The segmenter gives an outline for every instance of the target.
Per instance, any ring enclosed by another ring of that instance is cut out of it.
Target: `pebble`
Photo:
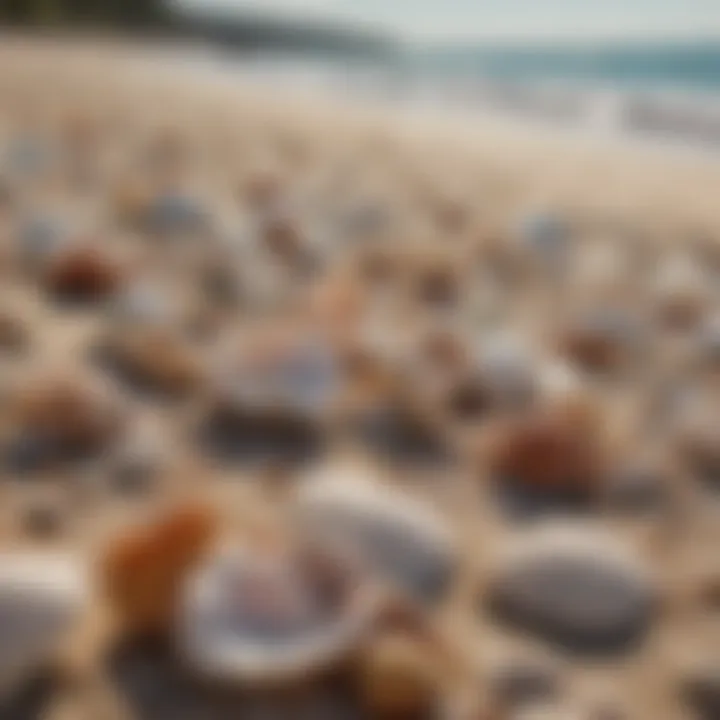
[[[640,515],[657,512],[666,509],[671,498],[670,487],[667,470],[662,467],[641,463],[632,463],[611,474],[603,488],[603,501],[609,511],[624,515]]]
[[[717,720],[720,716],[720,663],[717,665],[684,680],[682,691],[682,696],[686,706],[693,712],[697,720]]]
[[[189,196],[177,193],[168,193],[159,196],[152,201],[147,209],[146,226],[151,233],[164,237],[183,236],[195,235],[209,229],[209,216],[206,210],[200,202]]]
[[[550,665],[517,662],[501,668],[491,678],[490,688],[494,699],[499,706],[505,708],[512,708],[552,701],[558,698],[561,683],[558,671]]]
[[[601,539],[595,540],[572,534],[567,539],[546,541],[542,535],[528,541],[500,572],[490,591],[490,604],[497,615],[513,626],[537,636],[569,652],[580,655],[618,655],[635,649],[647,632],[654,618],[655,589],[640,566],[621,554],[608,551]]]

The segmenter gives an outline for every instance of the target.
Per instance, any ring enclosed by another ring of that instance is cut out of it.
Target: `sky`
[[[669,38],[720,37],[720,0],[175,0],[189,8],[250,8],[266,13],[279,13],[284,16],[309,18],[314,17],[336,19],[346,22],[360,22],[385,27],[412,39],[431,40],[489,38],[516,39],[576,39]]]

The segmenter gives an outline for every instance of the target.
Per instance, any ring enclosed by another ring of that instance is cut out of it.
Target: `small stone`
[[[720,663],[718,665],[685,680],[681,693],[687,707],[694,713],[698,720],[717,720],[720,716]]]
[[[541,536],[529,541],[502,569],[490,593],[491,606],[500,618],[557,646],[580,655],[619,654],[630,651],[643,639],[653,617],[655,604],[654,588],[640,567],[622,554],[608,551],[599,540],[591,540],[579,534],[547,542]]]
[[[512,708],[555,700],[559,692],[560,679],[555,668],[548,665],[525,663],[516,663],[502,668],[491,680],[491,691],[498,704],[504,708]]]
[[[45,502],[32,504],[23,511],[21,521],[23,532],[34,539],[45,540],[51,539],[59,535],[63,527],[64,521],[63,511],[55,504]]]
[[[29,331],[27,326],[23,320],[18,316],[8,311],[4,311],[0,310],[0,350],[10,353],[18,353],[26,349],[29,344]]]
[[[18,247],[22,261],[31,269],[42,267],[53,254],[62,248],[66,240],[66,231],[60,220],[47,214],[36,214],[24,219],[21,223],[17,235]]]
[[[209,217],[205,208],[192,197],[177,193],[168,193],[159,196],[152,201],[147,209],[146,226],[151,233],[164,237],[197,235],[207,230],[209,226]]]
[[[112,486],[114,490],[123,496],[135,496],[147,494],[153,486],[158,470],[155,459],[151,457],[126,452],[112,470]]]
[[[660,510],[666,507],[670,498],[670,488],[666,474],[662,468],[650,465],[632,464],[610,475],[603,489],[603,500],[609,510],[623,514],[637,515]]]
[[[536,212],[527,215],[522,219],[518,233],[523,247],[532,254],[535,259],[550,269],[558,269],[564,260],[570,239],[570,230],[562,217],[550,212]]]

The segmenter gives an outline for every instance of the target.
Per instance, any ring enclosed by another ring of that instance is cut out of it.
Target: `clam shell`
[[[204,676],[220,681],[245,683],[252,685],[283,683],[313,675],[329,669],[353,651],[369,628],[378,606],[373,591],[361,589],[350,594],[325,621],[308,623],[306,628],[289,630],[277,629],[255,631],[252,618],[233,614],[232,598],[227,589],[242,578],[242,569],[254,566],[257,560],[254,554],[236,549],[223,551],[201,567],[187,584],[178,623],[178,639],[181,650],[188,662]]]

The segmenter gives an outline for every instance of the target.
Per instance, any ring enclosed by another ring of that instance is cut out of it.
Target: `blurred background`
[[[552,123],[563,122],[598,131],[620,131],[710,145],[720,142],[720,111],[715,96],[720,83],[720,4],[711,0],[607,0],[601,3],[570,0],[416,0],[368,0],[360,4],[349,0],[1,0],[0,14],[5,25],[30,29],[134,33],[189,42],[203,53],[202,60],[260,73],[264,82],[272,72],[275,81],[303,82],[397,102],[455,106]]]

